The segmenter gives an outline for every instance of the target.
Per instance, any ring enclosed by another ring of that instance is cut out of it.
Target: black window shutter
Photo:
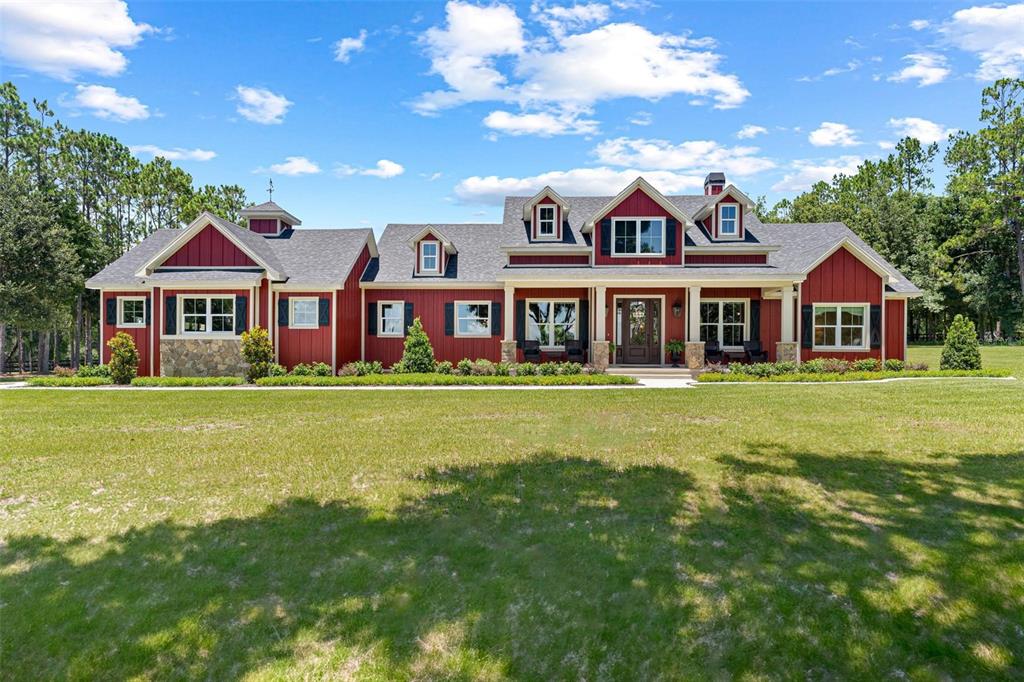
[[[611,231],[611,218],[605,218],[600,221],[600,225],[601,255],[605,255],[607,256],[611,254],[611,242],[612,238]]]
[[[376,336],[377,330],[378,304],[374,302],[369,302],[367,305],[367,309],[366,313],[367,317],[367,334],[370,336]]]
[[[760,340],[760,300],[752,300],[750,303],[750,323],[749,340],[756,341]]]
[[[589,300],[584,299],[579,302],[578,326],[580,343],[583,349],[587,349],[589,345]]]
[[[117,324],[117,297],[111,297],[106,300],[106,324],[111,325]]]
[[[330,298],[319,298],[318,303],[318,325],[322,327],[325,326],[329,326],[330,322]]]
[[[870,325],[869,336],[871,349],[880,348],[882,344],[882,305],[870,305]]]
[[[444,332],[446,336],[454,336],[454,327],[455,323],[454,319],[455,315],[454,304],[453,302],[446,302],[444,305],[444,326],[445,330]]]
[[[806,304],[801,306],[801,346],[804,348],[812,348],[813,344],[813,305]]]
[[[517,348],[521,348],[525,339],[526,300],[519,300],[515,302],[515,339],[517,343]]]
[[[404,306],[404,318],[406,334],[409,327],[413,326],[414,318],[414,307],[412,302],[406,302]]]
[[[278,299],[278,323],[279,327],[286,328],[288,327],[289,319],[289,308],[288,310],[289,303],[287,299]]]
[[[168,335],[176,335],[176,296],[167,296],[165,299],[165,312],[164,310],[165,332]]]
[[[151,298],[147,297],[145,300],[145,323],[147,326],[151,324]]]
[[[676,255],[676,241],[677,221],[673,218],[668,218],[666,226],[666,256],[672,256]]]
[[[247,297],[242,295],[236,295],[235,300],[235,334],[239,335],[247,329],[247,313],[248,312]]]
[[[491,318],[490,322],[491,326],[491,336],[502,336],[502,304],[499,302],[491,302]]]

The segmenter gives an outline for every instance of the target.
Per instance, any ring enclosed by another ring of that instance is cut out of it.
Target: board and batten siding
[[[217,229],[213,225],[208,225],[197,234],[160,265],[164,267],[258,267],[256,263],[251,259]]]
[[[248,222],[248,227],[250,231],[262,234],[277,234],[278,230],[278,220],[275,218],[251,218]]]
[[[369,246],[364,245],[356,262],[344,283],[344,288],[336,293],[336,308],[338,312],[336,324],[336,349],[337,367],[341,368],[344,364],[360,359],[361,345],[361,334],[365,334],[362,311],[362,293],[360,287],[360,280],[371,258]]]
[[[278,309],[274,311],[276,336],[275,342],[278,352],[278,362],[290,370],[299,363],[312,364],[322,362],[330,366],[332,362],[332,341],[330,320],[336,313],[333,290],[312,290],[308,291],[278,291],[278,306],[285,305],[286,317],[290,314],[288,301],[291,297],[325,299],[329,302],[329,317],[326,325],[320,324],[314,328],[295,328],[280,324]]]
[[[899,299],[886,300],[885,307],[885,359],[893,359],[906,360],[906,326],[905,322],[906,306],[906,301]]]
[[[632,194],[595,221],[594,232],[594,263],[600,265],[677,265],[682,263],[683,241],[683,225],[677,220],[675,229],[676,237],[675,242],[676,246],[675,255],[659,257],[624,257],[608,255],[602,255],[602,237],[601,220],[608,219],[634,217],[660,217],[665,221],[667,232],[669,216],[663,208],[638,187]],[[614,222],[609,236],[614,240]],[[669,236],[665,234],[666,245]],[[667,249],[667,245],[662,246]]]
[[[801,289],[801,305],[812,305],[816,303],[866,303],[872,305],[882,305],[882,278],[845,247],[841,247],[809,273]],[[864,351],[816,351],[811,348],[805,348],[801,342],[801,357],[804,361],[819,357],[834,357],[849,360],[855,360],[869,358],[881,358],[881,348],[870,348]],[[870,310],[868,325],[870,327]],[[870,339],[870,328],[867,333]]]
[[[104,327],[102,336],[101,359],[102,364],[108,364],[110,360],[110,350],[106,343],[118,332],[123,332],[132,337],[138,351],[139,357],[138,376],[150,376],[150,360],[154,317],[151,295],[149,291],[110,291],[104,290],[101,311],[103,315]],[[150,304],[150,322],[144,327],[117,327],[116,302],[117,297],[141,297],[147,299]],[[115,316],[111,319],[107,314],[107,300],[115,300]]]

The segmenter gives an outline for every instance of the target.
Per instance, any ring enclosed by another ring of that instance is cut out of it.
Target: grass
[[[1019,379],[1024,379],[1024,346],[981,346],[983,369],[1003,369],[1008,370]],[[912,362],[926,362],[931,369],[939,369],[942,346],[938,345],[929,346],[909,346],[907,361]]]
[[[1020,679],[1024,674],[1024,394],[1021,382],[950,381],[889,384],[721,387],[717,390],[650,390],[462,392],[122,392],[0,391],[0,658],[5,679],[207,678],[506,679]]]
[[[243,377],[224,376],[222,377],[135,377],[130,384],[137,387],[223,387],[243,385],[245,381]]]
[[[579,374],[573,375],[496,376],[467,376],[430,373],[431,374],[375,374],[359,376],[322,377],[314,376],[295,376],[269,377],[256,380],[259,386],[465,386],[512,385],[557,386],[580,385],[584,386],[636,384],[636,379],[627,376],[598,374],[592,375]]]
[[[794,373],[764,376],[736,373],[725,374],[708,372],[698,376],[698,381],[706,383],[745,383],[768,382],[831,383],[857,381],[873,381],[896,378],[924,378],[1005,377],[1010,376],[1010,371],[1006,369],[997,370],[983,369],[979,370],[914,370],[892,371],[850,371],[843,373]]]
[[[89,377],[67,376],[33,376],[26,379],[28,385],[34,387],[84,387],[110,385],[113,381],[108,377]]]

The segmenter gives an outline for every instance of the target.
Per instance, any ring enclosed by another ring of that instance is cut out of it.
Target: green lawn
[[[875,385],[719,386],[685,390],[264,392],[0,391],[0,667],[3,679],[245,678],[816,679],[1021,679],[1024,671],[1024,381],[946,380]]]
[[[982,346],[983,369],[1010,369],[1016,377],[1024,379],[1024,346]],[[910,346],[907,360],[914,362],[927,362],[931,369],[939,369],[942,346]]]

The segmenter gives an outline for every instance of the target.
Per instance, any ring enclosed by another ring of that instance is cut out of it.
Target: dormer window
[[[426,274],[439,274],[440,270],[440,244],[436,241],[425,240],[420,243],[420,255],[419,268],[421,273]]]
[[[538,209],[538,223],[537,234],[539,238],[554,238],[556,235],[556,208],[553,206],[540,206]]]
[[[723,238],[735,238],[739,236],[738,206],[734,204],[723,204],[719,206],[719,236]]]

